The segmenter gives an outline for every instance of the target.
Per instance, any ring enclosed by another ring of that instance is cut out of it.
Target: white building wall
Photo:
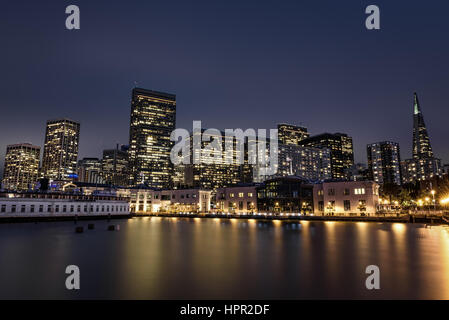
[[[316,184],[314,187],[314,215],[363,215],[373,215],[376,213],[379,202],[379,186],[376,182],[370,181],[346,181],[342,182],[327,182],[320,184]]]
[[[76,201],[68,199],[39,199],[17,198],[0,198],[0,217],[35,217],[68,216],[87,216],[118,215],[125,215],[129,214],[129,203],[122,200],[106,200],[84,201]]]

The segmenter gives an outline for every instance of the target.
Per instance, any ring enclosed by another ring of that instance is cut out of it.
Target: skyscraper
[[[433,157],[432,146],[431,148],[430,140],[424,120],[422,112],[420,106],[417,94],[415,91],[414,96],[414,103],[413,126],[413,159],[431,158]]]
[[[326,148],[330,150],[331,158],[331,170],[333,179],[347,179],[347,171],[354,163],[353,147],[352,138],[346,134],[340,133],[331,134],[329,133],[324,133],[322,134],[310,137],[299,142],[299,145],[322,148]]]
[[[279,154],[278,159],[278,166],[276,176],[296,176],[308,181],[323,181],[331,179],[331,159],[330,150],[326,148],[319,148],[302,146],[290,144],[280,144],[278,147]]]
[[[173,171],[173,166],[170,159],[170,154],[173,143],[170,139],[171,132],[175,129],[176,121],[176,95],[153,91],[135,87],[132,91],[129,152],[130,178],[130,184],[133,185],[144,183],[151,187],[158,188],[169,188],[171,184],[171,179]]]
[[[307,132],[307,128],[300,126],[291,125],[287,124],[278,124],[278,136],[279,144],[292,145],[298,145],[300,141],[305,139],[309,137],[309,133]]]
[[[381,185],[387,183],[401,185],[401,171],[400,148],[398,143],[387,141],[382,142],[367,144],[367,151],[369,174],[369,178]]]
[[[129,181],[128,168],[128,154],[126,151],[120,150],[118,144],[116,149],[103,150],[102,169],[102,173],[105,183],[114,185],[123,186],[127,186]]]
[[[183,165],[185,171],[184,180],[185,185],[192,187],[213,190],[214,195],[217,188],[231,186],[243,182],[244,178],[244,172],[245,164],[237,164],[237,148],[233,149],[232,153],[220,152],[225,149],[225,134],[222,132],[212,132],[202,129],[201,132],[195,132],[190,135],[190,144],[192,152],[189,154],[190,160],[190,164]],[[221,140],[221,146],[222,150],[216,150],[212,151],[209,160],[211,161],[205,161],[206,157],[202,150],[214,139]],[[193,140],[195,139],[195,136],[200,136],[197,141],[201,141],[201,150],[194,150]],[[194,163],[194,152],[200,160],[199,163]],[[233,145],[236,146],[236,138],[233,136]]]
[[[431,145],[430,140],[424,120],[417,94],[418,93],[414,93],[413,110],[413,147],[412,151],[413,155],[413,159],[408,159],[402,162],[401,167],[404,183],[410,183],[419,180],[424,180],[429,179],[437,175],[438,176],[442,174],[441,160],[434,157]]]
[[[8,145],[5,157],[3,181],[3,188],[10,190],[16,190],[20,191],[27,190],[37,182],[38,178],[38,173],[40,158],[40,147],[32,145],[28,143],[24,143],[20,144]]]
[[[47,122],[42,167],[42,177],[55,180],[69,181],[76,177],[77,162],[79,143],[80,123],[67,119],[48,120]]]

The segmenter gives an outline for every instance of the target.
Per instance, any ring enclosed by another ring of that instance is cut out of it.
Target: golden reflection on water
[[[114,276],[121,275],[115,282],[120,289],[120,298],[256,298],[261,297],[278,298],[288,291],[289,297],[308,298],[384,298],[399,299],[414,298],[449,299],[449,229],[441,227],[425,228],[421,225],[396,223],[291,221],[223,218],[180,218],[144,217],[122,224],[121,232],[104,234],[108,239],[122,237],[115,245],[114,255],[118,260],[105,260],[105,265],[112,270],[117,270]],[[381,289],[378,294],[365,290],[363,282],[366,278],[365,269],[370,264],[379,265],[381,273]]]
[[[441,295],[445,297],[444,299],[449,299],[449,229],[446,227],[441,227],[440,234],[440,243],[442,255],[441,256],[442,262],[444,267],[443,274],[444,279],[442,279],[446,285],[445,287],[444,285],[444,290]]]

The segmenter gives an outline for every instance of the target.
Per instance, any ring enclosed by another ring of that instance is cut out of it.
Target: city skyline
[[[137,7],[117,3],[105,12],[100,4],[79,1],[83,13],[81,29],[71,33],[63,28],[60,5],[26,3],[40,13],[38,19],[24,8],[25,4],[5,4],[2,17],[3,47],[8,49],[0,53],[5,75],[0,86],[0,106],[9,112],[3,114],[0,123],[4,134],[0,136],[0,170],[3,170],[6,145],[25,142],[43,146],[44,136],[42,132],[45,121],[55,117],[70,117],[82,123],[79,157],[101,157],[102,150],[113,148],[117,143],[126,144],[129,138],[129,92],[137,80],[138,86],[177,94],[177,127],[190,128],[192,120],[202,120],[205,127],[224,128],[275,128],[278,123],[286,122],[307,127],[311,135],[327,132],[343,132],[354,138],[355,162],[366,162],[366,144],[393,139],[401,145],[401,158],[406,159],[412,156],[410,133],[413,124],[409,111],[412,107],[412,92],[418,92],[425,115],[434,153],[448,164],[449,152],[444,139],[449,135],[444,121],[449,115],[445,90],[448,80],[449,62],[445,58],[449,52],[449,45],[445,42],[444,13],[449,5],[408,4],[405,8],[399,4],[379,1],[382,11],[382,29],[374,33],[363,28],[365,4],[339,4],[328,1],[325,13],[320,4],[286,2],[279,4],[259,1],[257,12],[253,12],[251,5],[234,3],[201,5],[180,3],[175,11],[162,2],[152,6],[142,3]],[[52,43],[43,51],[37,43]],[[22,27],[11,29],[20,19]],[[39,23],[41,28],[32,28],[31,23]],[[20,63],[8,63],[15,56]],[[80,48],[88,48],[87,55]],[[197,23],[188,25],[192,18]],[[109,24],[110,20],[122,22]]]
[[[273,127],[281,128],[279,139],[283,142],[283,127],[296,128],[301,130],[305,130],[306,134],[305,138],[307,142],[307,139],[316,139],[322,136],[327,135],[335,135],[328,132],[330,131],[324,131],[324,132],[315,134],[310,132],[306,126],[294,124],[285,121],[277,124]],[[428,134],[422,115],[421,111],[421,107],[418,100],[416,91],[413,94],[413,133],[418,129],[415,128],[416,124],[417,110],[419,110],[419,117],[420,123],[422,123],[424,127],[426,141],[430,144],[431,137]],[[140,92],[140,91],[149,93],[156,94],[168,95],[176,100],[176,95],[166,93],[147,89],[134,87],[132,90],[131,97],[135,96],[135,92]],[[355,157],[356,154],[352,137],[348,135],[351,143],[351,147],[353,151],[354,157],[353,164],[362,163],[369,166],[369,157],[367,157],[365,152],[365,159],[358,161]],[[95,156],[89,155],[82,155],[78,153],[78,161],[85,159],[95,158]],[[79,127],[80,123],[79,122],[69,119],[65,117],[60,118],[63,121],[68,121],[77,123]],[[110,149],[108,150],[113,150],[113,148],[106,148],[103,150],[98,151],[104,158],[104,151]],[[30,144],[30,142],[18,142],[9,144],[6,146],[17,144]],[[0,171],[0,176],[3,176],[4,162],[0,164],[2,164]],[[131,114],[133,118],[133,98],[132,98],[130,103],[131,105]],[[44,152],[40,156],[41,166],[44,161]],[[60,120],[53,120],[57,118],[55,118],[46,121],[47,126],[49,122]],[[365,144],[365,148],[370,145],[376,144],[376,142]],[[416,139],[413,137],[412,149],[415,144]],[[443,160],[441,164],[441,168],[447,163]],[[116,146],[121,145],[126,145],[126,143],[119,143],[117,142]],[[337,136],[341,134],[346,135],[346,133],[335,133]],[[42,149],[45,150],[45,140],[43,146],[42,144]],[[399,151],[401,155],[403,152],[400,147]],[[178,121],[175,114],[175,122]],[[81,143],[77,148],[81,149]],[[127,143],[131,140],[129,136]],[[40,146],[39,143],[35,145]],[[433,154],[430,146],[431,153]],[[5,159],[4,157],[0,162],[1,161]],[[412,155],[414,156],[412,150]],[[132,118],[130,121],[132,122]]]

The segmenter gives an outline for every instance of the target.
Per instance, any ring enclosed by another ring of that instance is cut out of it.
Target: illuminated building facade
[[[417,181],[427,180],[432,178],[435,176],[442,176],[441,160],[437,158],[422,158],[420,159],[407,159],[401,162],[401,170],[403,181],[403,183],[413,183]]]
[[[129,157],[130,175],[130,184],[133,185],[144,183],[151,187],[158,188],[169,188],[171,184],[171,180],[173,168],[170,158],[170,153],[173,143],[170,139],[171,132],[175,129],[176,121],[176,96],[171,94],[159,92],[138,88],[134,88],[132,92],[130,129]]]
[[[117,193],[121,196],[125,196],[130,198],[130,211],[139,214],[175,213],[189,212],[190,213],[206,213],[210,211],[211,191],[207,190],[192,189],[170,190],[159,190],[137,186],[137,187],[129,189],[122,189]]]
[[[331,171],[333,179],[347,179],[347,171],[354,164],[353,145],[352,138],[346,134],[340,133],[331,134],[329,133],[324,133],[319,135],[313,136],[299,142],[300,145],[305,146],[322,148],[326,148],[330,150],[331,160]]]
[[[431,145],[430,140],[424,120],[418,98],[417,93],[414,93],[414,100],[413,107],[414,105],[413,122],[413,159],[431,158],[433,157],[433,153]]]
[[[256,186],[252,185],[248,186],[243,185],[241,186],[218,188],[217,190],[215,199],[216,207],[216,212],[221,213],[233,213],[242,214],[253,213],[257,212],[257,195]]]
[[[279,144],[292,145],[298,145],[300,141],[301,141],[309,137],[309,134],[306,127],[298,126],[287,124],[278,124],[278,136]]]
[[[101,175],[101,161],[97,158],[84,158],[78,161],[77,172],[79,182],[90,183],[104,183]]]
[[[426,180],[436,176],[440,176],[442,173],[441,160],[434,157],[431,145],[430,140],[424,120],[417,94],[414,92],[413,109],[413,147],[412,151],[413,155],[413,159],[408,159],[402,162],[403,183],[411,183],[420,180]]]
[[[40,147],[25,143],[20,144],[8,145],[7,148],[5,158],[3,179],[2,184],[4,189],[23,191],[32,188],[38,179],[38,174],[40,159]]]
[[[309,181],[323,181],[331,178],[331,159],[330,150],[326,148],[318,148],[295,145],[291,144],[291,145],[280,144],[278,147],[279,152],[278,165],[276,176],[296,176]]]
[[[313,195],[314,203],[314,215],[342,215],[346,216],[357,215],[372,215],[376,214],[379,203],[379,185],[373,181],[340,181],[336,182],[326,182],[314,185]]]
[[[102,169],[102,175],[104,180],[106,184],[110,184],[120,186],[127,186],[129,182],[128,165],[128,154],[126,151],[120,150],[118,144],[116,149],[103,150],[103,157],[101,165]]]
[[[385,142],[374,143],[367,145],[367,151],[369,174],[369,178],[381,185],[385,184],[385,183],[401,185],[402,181],[401,174],[401,169],[400,148],[398,143],[389,141],[383,141]]]
[[[76,178],[76,171],[79,143],[80,123],[67,119],[47,120],[42,166],[42,176],[51,180],[69,181]]]
[[[304,214],[313,213],[313,186],[302,179],[297,177],[280,177],[265,181],[261,186],[257,187],[257,208],[258,212],[269,213],[302,213]]]
[[[248,170],[244,164],[237,164],[237,155],[236,140],[234,136],[233,143],[234,147],[232,153],[228,153],[224,152],[225,148],[225,137],[224,133],[214,130],[203,130],[200,132],[195,132],[190,135],[191,150],[193,150],[193,143],[194,135],[202,135],[201,146],[201,150],[195,150],[189,155],[190,159],[190,164],[184,165],[185,175],[184,180],[186,185],[190,187],[212,190],[223,187],[234,185],[244,181],[244,175]],[[204,161],[204,153],[201,153],[213,139],[221,141],[221,150],[217,149],[213,149],[210,153],[211,157],[209,162]],[[195,151],[199,160],[201,159],[200,163],[193,163]]]

